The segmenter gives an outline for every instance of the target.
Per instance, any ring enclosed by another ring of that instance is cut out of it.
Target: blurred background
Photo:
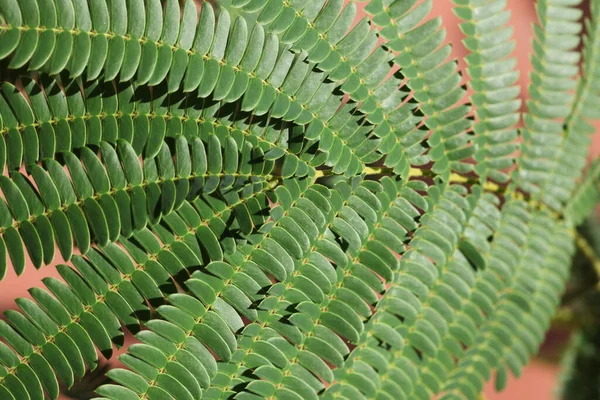
[[[488,400],[547,400],[557,398],[556,391],[559,379],[560,361],[569,343],[572,332],[581,325],[581,309],[586,310],[585,305],[569,303],[569,307],[562,311],[553,326],[539,354],[524,371],[520,379],[510,378],[507,388],[501,393],[496,393],[492,383],[487,386],[484,398]],[[511,18],[516,46],[515,56],[518,60],[518,67],[520,71],[521,96],[525,101],[529,80],[532,25],[536,21],[535,0],[507,0],[509,8],[512,14]],[[12,268],[8,269],[7,277],[0,283],[0,311],[16,308],[14,299],[18,297],[31,297],[26,290],[34,286],[40,286],[42,278],[50,276],[59,278],[55,268],[48,267],[37,270],[31,265],[25,269],[23,276],[17,278]],[[434,4],[433,15],[441,15],[448,33],[447,41],[453,45],[454,56],[459,60],[459,68],[464,69],[465,65],[462,59],[467,53],[461,42],[462,36],[459,26],[459,20],[452,14],[452,4],[450,0],[436,0]],[[100,382],[103,369],[99,367],[86,383],[78,384],[70,391],[65,392],[62,399],[91,397],[93,388]],[[594,288],[598,276],[587,276],[585,271],[589,271],[589,262],[580,254],[576,259],[580,262],[578,279],[592,283]],[[600,123],[596,123],[597,132],[590,150],[590,160],[600,153]],[[594,238],[593,232],[598,224],[592,222],[584,234]],[[594,292],[587,295],[585,301],[588,306],[596,301]],[[113,358],[109,364],[114,365],[117,361]],[[585,10],[589,6],[586,1],[583,6]],[[595,393],[600,393],[594,384]],[[600,399],[600,394],[595,397],[587,397]],[[469,79],[465,75],[465,82]],[[128,345],[127,340],[124,347]]]
[[[560,398],[557,392],[559,385],[561,364],[571,342],[573,332],[581,328],[581,315],[590,307],[585,307],[580,303],[585,302],[592,304],[598,301],[594,293],[588,294],[579,302],[569,299],[578,283],[574,282],[570,285],[564,301],[567,305],[556,319],[538,356],[524,369],[523,374],[519,379],[511,377],[505,390],[498,394],[494,389],[493,382],[488,383],[484,398],[488,400],[547,400]],[[511,11],[511,24],[514,29],[513,37],[517,43],[514,55],[518,61],[517,67],[520,72],[521,96],[523,102],[522,111],[526,110],[525,103],[529,81],[529,73],[531,69],[530,56],[532,49],[532,26],[537,19],[534,0],[507,0],[508,7]],[[439,6],[434,7],[434,13],[441,15],[448,33],[448,41],[452,43],[455,56],[459,61],[459,68],[463,69],[466,67],[463,59],[467,52],[461,42],[463,36],[458,25],[460,21],[452,14],[450,0],[447,6],[442,6],[443,2],[439,1]],[[574,261],[574,279],[587,280],[595,286],[597,275],[585,276],[593,268],[582,254],[578,254]],[[598,387],[598,377],[592,376],[592,381],[582,383],[581,391],[585,386],[596,394],[581,395],[581,399],[600,399],[600,391]],[[600,153],[600,123],[595,122],[596,131],[589,153],[590,161]],[[594,244],[595,231],[599,221],[594,217],[582,231],[583,235],[589,238],[589,242]],[[582,3],[585,15],[589,15],[589,0]],[[595,326],[598,322],[595,318],[591,325]],[[600,350],[598,347],[591,347],[593,351]],[[597,366],[592,373],[600,371]],[[595,249],[599,248],[596,241]]]

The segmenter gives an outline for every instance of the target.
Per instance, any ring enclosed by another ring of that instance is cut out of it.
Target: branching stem
[[[577,247],[584,255],[587,259],[593,266],[598,276],[600,276],[600,259],[597,255],[592,246],[577,230],[574,230],[574,236]],[[599,284],[600,287],[600,281]]]

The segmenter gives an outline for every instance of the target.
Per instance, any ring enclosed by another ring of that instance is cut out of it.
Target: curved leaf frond
[[[513,52],[515,45],[512,39],[513,28],[505,25],[510,15],[504,0],[492,1],[454,0],[455,5],[454,13],[465,22],[461,24],[461,29],[466,37],[462,42],[471,53],[466,58],[468,65],[467,71],[471,79],[469,83],[474,93],[470,98],[476,108],[477,121],[474,127],[478,142],[478,151],[474,158],[478,161],[476,172],[481,176],[490,178],[499,182],[505,182],[510,178],[506,172],[513,164],[513,153],[518,149],[515,142],[518,133],[515,127],[520,118],[519,111],[522,102],[518,99],[520,87],[516,85],[519,75],[515,69],[516,59],[507,57]]]

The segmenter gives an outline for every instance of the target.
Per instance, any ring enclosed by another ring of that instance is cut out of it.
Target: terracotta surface
[[[551,399],[556,379],[557,366],[535,361],[524,370],[523,378],[516,380],[511,378],[507,390],[500,394],[496,394],[491,385],[486,391],[486,397],[490,400],[544,400]],[[531,25],[535,18],[534,2],[530,0],[507,0],[512,11],[512,22],[515,29],[515,36],[517,40],[516,54],[521,75],[522,92],[523,98],[529,81],[528,72],[530,68],[529,55],[531,48]],[[41,278],[50,276],[59,277],[55,269],[50,266],[37,270],[29,264],[22,277],[17,278],[12,270],[8,271],[6,278],[0,282],[0,307],[4,310],[15,307],[14,298],[19,297],[30,297],[26,289],[35,286],[41,286]],[[455,55],[460,61],[466,52],[461,42],[462,35],[458,26],[458,21],[451,11],[451,5],[449,0],[437,0],[434,13],[443,16],[448,33],[448,41],[453,44]],[[591,153],[596,154],[600,152],[600,141],[596,140]],[[60,262],[58,252],[54,262]],[[459,64],[462,69],[465,64],[461,61]]]
[[[533,360],[524,370],[521,379],[516,379],[513,377],[509,378],[509,382],[507,387],[503,392],[498,393],[494,390],[493,383],[488,384],[485,392],[486,396],[486,400],[549,400],[555,398],[554,394],[557,380],[558,370],[559,366],[536,360]]]

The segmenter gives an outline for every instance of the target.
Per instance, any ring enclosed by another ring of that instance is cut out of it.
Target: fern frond
[[[569,146],[563,154],[560,163],[573,171],[571,176],[579,179],[587,160],[581,156],[576,158],[567,156],[578,146],[580,148],[589,144],[589,135],[595,131],[590,122],[598,117],[596,107],[598,95],[598,68],[600,61],[597,54],[597,48],[600,43],[600,33],[598,29],[598,19],[600,15],[600,5],[596,2],[590,2],[592,19],[586,20],[586,35],[584,35],[582,76],[578,86],[576,103],[570,116],[566,130],[568,140],[567,145]],[[590,212],[593,206],[592,202],[595,195],[595,177],[597,173],[597,162],[595,161],[578,186],[574,181],[562,187],[569,193],[562,196],[561,200],[567,204],[566,214],[572,216],[575,227],[583,222],[584,212]],[[558,191],[548,181],[547,192],[554,192]]]
[[[71,285],[71,289],[63,283],[53,278],[45,278],[45,284],[54,296],[41,289],[31,289],[31,294],[41,307],[27,298],[16,300],[23,312],[6,311],[7,322],[0,323],[2,337],[14,350],[16,354],[10,350],[4,354],[12,358],[11,364],[14,368],[2,378],[4,385],[10,386],[10,381],[23,370],[33,369],[35,379],[25,379],[33,385],[41,385],[52,399],[58,396],[58,387],[57,376],[68,386],[72,385],[74,378],[80,379],[85,371],[84,361],[92,371],[97,365],[98,360],[94,345],[104,351],[111,352],[110,335],[119,327],[119,323],[104,303],[100,301],[95,301],[93,292],[89,288],[74,271],[64,265],[57,267],[65,280]]]
[[[199,24],[192,27],[197,30],[193,48],[184,51],[180,43],[176,43],[180,9],[175,0],[169,2],[163,13],[158,0],[149,3],[148,9],[141,8],[141,13],[145,12],[147,24],[144,37],[138,40],[142,48],[140,55],[126,64],[132,71],[131,76],[121,77],[121,82],[136,75],[136,85],[157,85],[166,80],[167,90],[174,93],[183,82],[183,92],[197,91],[199,98],[211,96],[215,100],[235,101],[241,98],[240,109],[258,116],[272,111],[274,116],[303,125],[307,124],[329,110],[335,111],[339,104],[339,97],[331,95],[335,86],[323,83],[325,75],[312,72],[302,53],[296,56],[288,50],[279,51],[279,41],[275,35],[265,36],[261,26],[257,26],[248,37],[245,21],[239,18],[231,25],[228,12],[222,8],[215,26],[212,7],[207,4],[203,7],[202,18]],[[106,68],[120,64],[108,58],[107,54],[112,48],[113,38],[120,37],[103,26],[99,31],[92,25],[93,31],[80,30],[78,35],[90,35],[95,57],[102,58],[93,63],[95,71],[86,71],[86,78],[91,81],[100,73],[106,60]],[[346,169],[349,175],[357,174],[364,165],[356,158],[373,157],[371,140],[361,140],[357,149],[348,149],[351,169]],[[334,130],[329,130],[321,135],[335,146],[344,148],[343,141]],[[188,4],[182,20],[187,29],[192,26],[190,14],[195,14],[195,8]],[[102,24],[106,4],[97,6],[96,15],[98,24]],[[332,147],[325,147],[326,153],[330,155],[328,161],[333,164],[338,160],[339,152],[327,151]],[[72,76],[79,76],[83,71],[72,63],[68,69]],[[76,57],[84,57],[85,51],[78,51],[71,56],[72,62]],[[136,16],[133,26],[143,22],[142,16]],[[177,77],[168,76],[171,66]],[[30,27],[20,26],[13,29],[26,30]],[[48,72],[56,75],[62,68]],[[105,81],[113,77],[104,75]],[[84,15],[90,10],[81,9]],[[180,76],[182,70],[186,71],[185,76]],[[111,37],[110,47],[106,37]],[[268,58],[259,56],[268,53]],[[161,25],[164,18],[165,28]],[[129,25],[129,30],[136,27]],[[25,124],[29,121],[19,121]]]
[[[394,237],[387,228],[402,232],[410,228],[410,221],[419,213],[403,196],[413,199],[409,194],[413,190],[384,179],[381,186],[363,184],[357,187],[347,200],[348,205],[337,210],[330,222],[330,229],[348,242],[347,258],[330,252],[331,244],[323,242],[317,244],[316,251],[323,255],[315,258],[316,253],[308,253],[299,261],[301,265],[307,262],[323,265],[323,261],[315,262],[323,256],[334,261],[333,266],[342,269],[338,272],[337,285],[333,280],[322,295],[314,288],[309,291],[304,278],[293,281],[273,299],[284,304],[273,303],[279,317],[259,316],[258,322],[277,330],[280,323],[289,320],[302,334],[291,336],[285,331],[279,333],[284,337],[293,338],[291,346],[281,339],[274,339],[268,329],[245,329],[244,360],[233,373],[224,368],[223,375],[231,377],[227,386],[215,385],[220,390],[229,390],[235,386],[233,377],[241,375],[245,367],[252,367],[255,340],[265,340],[277,345],[283,353],[293,357],[289,362],[282,366],[276,364],[281,370],[282,381],[276,381],[268,376],[269,386],[253,380],[244,380],[247,384],[245,391],[260,396],[276,395],[281,396],[291,392],[302,393],[303,398],[316,398],[325,386],[318,380],[310,377],[310,373],[330,384],[336,377],[320,359],[339,368],[348,366],[343,360],[350,350],[343,342],[357,343],[372,312],[368,306],[376,304],[377,298],[374,292],[383,293],[384,287],[377,277],[388,282],[399,265],[395,255],[405,250],[400,237]],[[286,307],[299,301],[299,314],[291,314]],[[325,281],[313,280],[313,286],[323,287]],[[360,213],[362,219],[352,218],[352,211]],[[307,302],[310,298],[318,306],[309,308]],[[304,292],[307,298],[298,298],[298,290]],[[372,232],[367,235],[361,234],[361,230],[367,228]],[[304,377],[304,384],[292,377]],[[336,335],[341,336],[345,342],[336,339]],[[261,367],[266,375],[268,367]],[[341,193],[346,191],[336,186]],[[318,292],[320,299],[314,299]]]
[[[578,226],[582,224],[587,216],[591,214],[598,202],[600,191],[599,183],[600,175],[600,159],[596,158],[593,162],[577,186],[566,206],[565,215],[570,218],[574,226]]]
[[[427,150],[421,143],[426,132],[418,129],[419,117],[413,114],[415,106],[412,102],[401,104],[409,94],[409,90],[396,90],[402,86],[401,78],[394,71],[390,63],[393,56],[392,52],[378,43],[377,31],[370,29],[367,19],[360,19],[351,30],[348,25],[355,18],[356,8],[354,2],[343,7],[342,1],[299,3],[286,3],[279,0],[264,3],[256,2],[233,2],[233,7],[239,7],[244,15],[258,14],[257,23],[265,25],[267,30],[278,35],[283,43],[288,43],[292,51],[303,51],[308,53],[308,60],[315,63],[316,68],[324,71],[328,79],[333,81],[343,93],[348,94],[350,101],[333,119],[347,118],[345,113],[356,113],[359,119],[361,115],[368,123],[361,127],[362,132],[344,128],[348,133],[339,136],[349,137],[347,144],[352,147],[354,143],[378,151],[371,154],[370,163],[378,160],[377,154],[388,155],[385,161],[386,165],[394,168],[398,174],[405,177],[410,165],[423,165],[428,161],[423,153]],[[319,134],[326,137],[337,130],[335,121],[316,120],[307,127],[307,138],[312,138]]]
[[[328,72],[328,78],[338,82],[342,91],[349,94],[350,100],[359,103],[357,110],[365,114],[366,120],[374,124],[373,133],[382,141],[378,151],[386,155],[385,164],[403,176],[410,165],[424,165],[428,160],[423,142],[427,132],[419,128],[422,118],[415,110],[419,103],[428,108],[427,102],[451,89],[435,84],[447,77],[427,77],[418,86],[406,88],[395,90],[404,85],[401,80],[406,75],[404,69],[399,76],[389,64],[394,57],[393,51],[402,51],[405,55],[411,53],[418,60],[432,53],[440,44],[445,34],[439,27],[439,20],[433,20],[420,29],[414,28],[425,18],[431,7],[431,2],[427,2],[413,10],[408,7],[394,7],[391,15],[377,9],[376,2],[369,4],[365,11],[386,15],[389,26],[381,31],[370,29],[366,19],[359,20],[341,41],[340,36],[349,30],[344,24],[355,14],[353,2],[342,9],[342,1],[327,2],[318,14],[314,11],[320,7],[320,2],[311,2],[310,7],[303,3],[286,3],[279,0],[273,0],[266,3],[249,2],[232,3],[246,13],[259,13],[257,23],[266,25],[268,30],[276,32],[285,43],[287,37],[300,37],[297,42],[290,42],[291,49],[307,51],[318,68]],[[466,159],[472,154],[467,135],[457,136],[464,127],[454,123],[445,136],[449,139],[445,144],[447,151],[454,152],[450,159]],[[400,28],[405,30],[397,33],[401,36],[408,34],[407,41],[397,38],[384,47],[377,43],[379,34],[392,40],[389,31]],[[437,157],[442,157],[444,147],[440,147],[440,142],[445,142],[434,135],[429,143],[438,148],[430,153]],[[458,114],[439,116],[443,124],[452,124],[459,118]],[[414,94],[412,102],[403,103],[410,89],[426,88]],[[452,106],[458,100],[447,98],[447,104],[442,109]],[[440,123],[430,117],[430,128],[436,128]],[[372,21],[381,23],[385,20],[378,15]],[[434,64],[421,70],[421,74],[437,65]],[[466,172],[469,168],[465,163],[460,171]],[[396,20],[405,21],[396,26]]]
[[[39,82],[23,77],[24,93],[20,93],[11,85],[5,83],[0,104],[4,116],[3,123],[5,138],[0,144],[4,144],[1,158],[6,161],[9,170],[18,170],[22,163],[29,165],[47,158],[55,158],[57,152],[74,151],[85,146],[98,146],[102,141],[114,144],[119,138],[131,143],[137,155],[154,157],[161,148],[164,138],[183,134],[189,139],[214,130],[207,120],[206,109],[215,104],[220,107],[212,113],[227,111],[217,103],[204,103],[194,97],[180,93],[168,95],[163,84],[152,91],[127,84],[108,83],[101,85],[94,83],[82,84],[77,80],[58,81],[43,75]],[[274,140],[272,146],[261,147],[266,151],[280,143]],[[27,116],[17,118],[14,114]],[[251,135],[246,128],[243,133]],[[215,122],[214,115],[209,120]],[[20,110],[16,114],[11,110]]]
[[[263,192],[255,189],[255,193],[223,207],[213,203],[216,208],[210,218],[210,206],[206,205],[201,209],[206,220],[201,222],[197,211],[186,201],[179,210],[180,217],[173,213],[164,218],[164,223],[176,232],[152,224],[154,232],[144,229],[134,234],[132,240],[120,239],[125,250],[113,244],[104,247],[99,251],[92,248],[85,257],[74,256],[73,263],[78,272],[64,265],[58,268],[67,285],[53,279],[46,279],[45,284],[67,309],[71,315],[70,319],[61,318],[55,322],[61,324],[57,330],[69,333],[64,341],[70,339],[71,330],[75,331],[72,335],[80,335],[72,321],[80,323],[90,335],[93,342],[107,357],[112,351],[111,341],[118,344],[122,339],[121,324],[136,332],[139,321],[154,327],[149,321],[149,311],[144,299],[155,305],[170,293],[177,292],[170,277],[177,277],[189,269],[201,264],[200,256],[204,254],[217,259],[222,257],[222,251],[214,249],[213,244],[218,244],[216,235],[225,224],[221,219],[229,220],[231,215],[238,215],[240,222],[245,221],[244,214],[252,215],[257,224],[261,221],[259,212],[268,206]],[[5,324],[5,331],[1,334],[8,342],[20,340],[27,349],[30,344],[40,347],[43,356],[44,346],[54,348],[53,334],[46,332],[45,340],[30,324],[40,324],[40,316],[31,318],[31,323],[20,314],[11,312],[6,316],[24,338],[16,337],[11,327]],[[74,378],[66,372],[64,365],[51,363],[54,371],[69,387]],[[89,342],[81,342],[81,337],[74,337],[78,345],[87,356],[86,361],[93,370],[94,360],[90,359]],[[191,337],[187,339],[193,349],[203,347]],[[186,225],[185,221],[197,220],[198,226],[192,228]],[[27,307],[37,309],[36,305],[26,300],[22,300]],[[64,354],[71,354],[72,348],[60,348]],[[38,293],[38,297],[44,300],[43,308],[50,301]],[[252,213],[245,208],[247,203],[249,209],[252,203]],[[29,353],[19,352],[27,358]],[[28,363],[25,358],[19,365]],[[162,248],[161,242],[169,245]],[[262,202],[262,208],[255,208]],[[183,223],[183,231],[178,229]],[[156,309],[161,314],[163,309]],[[80,362],[74,357],[73,362]]]
[[[372,304],[377,301],[370,287],[383,291],[383,286],[378,282],[376,273],[381,276],[391,278],[392,268],[397,267],[394,254],[380,241],[365,243],[366,236],[361,236],[354,231],[361,225],[365,229],[375,223],[383,223],[387,228],[404,230],[399,221],[406,226],[411,217],[402,201],[397,198],[399,194],[393,182],[385,181],[383,186],[362,184],[349,191],[339,184],[335,186],[341,194],[347,192],[349,206],[341,207],[333,191],[327,197],[331,196],[330,211],[323,210],[323,220],[315,227],[321,234],[304,235],[308,220],[300,213],[293,213],[276,222],[284,228],[273,227],[269,232],[283,229],[291,236],[279,244],[294,257],[303,257],[293,263],[300,268],[290,277],[280,277],[286,285],[278,289],[276,284],[270,291],[271,295],[260,301],[258,314],[244,314],[256,323],[245,327],[239,342],[240,350],[229,356],[241,361],[236,365],[222,364],[223,369],[215,379],[215,389],[229,391],[235,386],[232,380],[246,369],[260,367],[263,363],[256,364],[258,355],[266,358],[285,371],[309,371],[330,382],[333,378],[323,362],[315,364],[320,357],[336,365],[349,350],[337,338],[338,346],[330,347],[323,343],[330,342],[337,334],[356,342],[362,329],[362,319],[370,317],[371,311],[362,301]],[[186,284],[196,296],[200,298],[207,307],[212,307],[205,299],[215,299],[214,295],[207,295],[209,287],[215,287],[214,276],[197,273]],[[295,362],[279,365],[274,355],[263,352],[274,345],[286,354],[293,350],[275,340],[274,336],[291,338],[299,351],[300,365]],[[294,317],[287,309],[288,305],[298,302],[313,301],[320,305],[320,312],[306,310],[305,318]],[[237,276],[249,267],[245,264],[237,266],[239,272],[223,277],[225,288],[220,290],[227,302],[231,303],[232,299],[226,296],[228,285],[236,285]],[[382,227],[370,234],[383,237],[397,251],[402,251],[402,243]],[[344,256],[334,238],[320,238],[325,234],[332,232],[348,244],[351,259]],[[303,208],[311,204],[307,199],[318,200],[310,208],[322,203],[325,198],[313,193],[297,203]],[[316,393],[323,389],[322,384],[313,379],[309,393]],[[334,269],[336,265],[346,271],[342,280],[338,277],[337,288]],[[400,191],[414,200],[416,193],[407,187]],[[282,393],[295,386],[297,381],[290,381],[281,388]],[[311,237],[318,241],[313,242],[314,253],[307,252]],[[206,266],[210,270],[226,267],[217,263]],[[380,220],[381,214],[376,211],[385,211],[393,216]],[[252,259],[256,250],[249,249],[243,252]],[[259,390],[258,386],[248,382],[248,391]],[[282,322],[290,317],[293,326],[286,327]],[[378,196],[384,204],[383,210],[377,210],[379,203]],[[298,253],[303,242],[306,254]],[[268,270],[273,276],[278,277],[276,270]],[[373,268],[372,273],[361,262]],[[243,307],[232,304],[238,311]],[[426,203],[417,203],[422,207],[426,207]],[[367,220],[362,223],[359,215]],[[320,325],[308,321],[320,321]],[[197,328],[187,327],[190,332]],[[327,259],[334,260],[332,266]],[[354,305],[350,309],[345,303]],[[329,264],[329,271],[323,268]],[[200,340],[207,342],[209,337]]]
[[[343,370],[338,371],[337,382],[326,390],[326,398],[333,398],[340,395],[361,398],[372,398],[381,394],[390,397],[409,397],[412,386],[410,377],[414,378],[416,371],[413,364],[419,357],[434,356],[443,334],[447,329],[451,310],[443,299],[453,293],[442,289],[438,295],[437,284],[444,285],[444,279],[451,279],[444,272],[448,269],[455,269],[458,275],[452,274],[452,280],[473,269],[464,257],[452,257],[452,251],[463,231],[466,223],[466,214],[471,207],[464,197],[464,188],[456,186],[441,190],[436,187],[430,188],[428,201],[433,212],[425,215],[421,225],[415,232],[409,244],[410,250],[403,255],[400,267],[394,275],[392,284],[378,304],[374,315],[369,321],[362,339],[362,345],[353,350]],[[431,390],[421,385],[417,394],[421,398]],[[368,381],[354,372],[355,368],[362,375],[369,375]]]
[[[272,309],[276,304],[273,297],[256,296],[259,287],[271,284],[267,276],[272,276],[279,281],[292,285],[299,279],[293,279],[287,269],[295,265],[290,257],[301,250],[298,243],[310,243],[309,238],[302,228],[294,229],[299,223],[306,227],[306,216],[303,212],[291,214],[304,219],[297,221],[291,216],[284,216],[262,236],[258,235],[251,246],[241,247],[227,258],[231,265],[216,260],[206,266],[206,272],[197,272],[185,283],[189,290],[202,301],[200,308],[187,305],[198,301],[176,295],[169,297],[170,305],[159,307],[157,311],[173,323],[178,324],[188,336],[193,335],[200,339],[216,353],[221,360],[227,362],[233,358],[240,359],[240,354],[236,352],[238,345],[244,347],[243,341],[238,344],[230,331],[223,331],[209,321],[210,314],[196,311],[215,309],[224,320],[234,324],[230,329],[237,331],[245,327],[236,313],[245,310],[245,317],[257,322],[263,313],[264,323],[278,315],[267,312],[270,302]],[[292,194],[280,186],[278,197],[283,200],[282,207],[287,211],[297,200],[301,211],[309,206],[315,216],[320,215],[323,220],[331,214],[328,210],[331,206],[323,195],[325,191],[310,189],[306,196],[295,200],[302,192]],[[277,359],[278,350],[262,340],[256,344],[258,354],[252,357],[265,357]],[[275,332],[282,330],[288,336],[293,333],[299,334],[299,330],[291,330],[280,324],[274,326]],[[183,317],[175,319],[169,315],[179,315],[191,314],[190,325],[182,326]],[[250,300],[246,295],[250,296],[255,301],[260,300],[256,310],[247,310]],[[251,331],[260,326],[251,324],[243,330]],[[273,235],[278,231],[287,232],[285,241],[282,235]],[[275,354],[260,352],[262,347],[265,352],[270,348]],[[315,287],[305,285],[305,290]],[[269,237],[272,233],[275,241]],[[276,290],[274,285],[270,290]],[[319,207],[326,207],[325,211]]]
[[[512,38],[513,28],[505,26],[509,13],[506,9],[506,1],[502,0],[454,0],[455,5],[454,13],[466,22],[461,24],[461,29],[466,37],[463,42],[470,53],[466,59],[468,64],[467,71],[471,79],[469,83],[474,92],[471,97],[478,120],[474,127],[478,148],[475,158],[478,162],[475,170],[484,179],[488,177],[496,181],[504,183],[510,178],[506,172],[513,164],[513,154],[517,149],[516,139],[518,133],[515,126],[519,119],[519,110],[521,103],[518,97],[520,88],[516,85],[519,74],[515,71],[516,59],[507,57],[513,52],[515,44]]]
[[[501,390],[506,383],[507,374],[506,365],[516,376],[520,376],[521,369],[527,362],[529,357],[537,351],[551,317],[554,313],[559,300],[554,293],[562,292],[568,270],[564,263],[572,255],[574,248],[572,242],[564,239],[570,235],[562,223],[553,221],[548,215],[538,213],[533,215],[525,249],[520,254],[520,260],[513,273],[509,284],[497,293],[498,299],[494,308],[487,311],[494,314],[494,318],[484,323],[475,339],[475,345],[469,347],[457,368],[452,374],[445,387],[448,398],[452,398],[452,391],[460,392],[469,396],[482,390],[484,382],[490,378],[493,370],[497,368],[496,387]],[[510,316],[517,312],[528,316],[524,320],[514,321]],[[545,267],[532,271],[531,265],[544,265]],[[542,263],[533,263],[536,258],[541,258]],[[530,279],[530,274],[537,274],[537,279]],[[471,386],[467,386],[465,382],[470,382]],[[537,240],[541,237],[547,240]],[[512,334],[517,331],[517,335]]]
[[[356,5],[352,2],[343,7],[343,1],[321,2],[288,3],[278,0],[274,0],[265,3],[249,2],[233,2],[233,7],[239,7],[242,14],[258,14],[256,21],[281,38],[282,43],[287,43],[294,52],[307,52],[309,61],[315,63],[316,67],[325,72],[353,102],[360,103],[357,108],[371,124],[381,125],[375,129],[379,137],[387,136],[391,127],[385,123],[408,94],[398,90],[402,81],[394,75],[388,77],[392,69],[390,62],[394,54],[378,43],[376,31],[369,29],[369,21],[364,18],[351,25],[356,16]]]
[[[228,138],[222,145],[216,135],[207,135],[207,146],[196,136],[190,144],[182,135],[173,140],[173,154],[167,143],[163,144],[155,160],[147,159],[143,168],[132,146],[121,140],[117,141],[116,149],[106,143],[99,144],[105,166],[93,151],[84,146],[79,157],[69,152],[62,152],[70,177],[56,161],[48,158],[42,167],[34,163],[30,170],[33,180],[18,172],[13,173],[10,180],[4,177],[0,181],[0,186],[7,199],[0,203],[3,223],[0,229],[5,256],[0,261],[0,275],[4,277],[7,267],[6,252],[17,274],[22,274],[25,264],[23,244],[36,268],[53,261],[55,241],[64,260],[70,260],[75,243],[82,254],[86,254],[92,242],[100,246],[116,241],[121,234],[127,237],[150,222],[157,223],[161,217],[178,209],[185,200],[193,200],[203,193],[211,193],[217,189],[243,190],[245,183],[268,186],[270,181],[280,179],[272,175],[273,161],[255,159],[263,156],[247,142],[240,151],[234,139]]]
[[[390,35],[389,48],[401,54],[394,58],[394,63],[399,66],[402,76],[408,78],[407,87],[414,91],[413,97],[419,104],[419,109],[426,117],[424,125],[432,131],[427,140],[430,149],[428,154],[433,163],[432,172],[443,175],[446,181],[449,179],[448,171],[466,173],[472,170],[472,164],[463,161],[475,154],[475,148],[471,143],[470,131],[472,123],[467,117],[471,109],[469,105],[462,104],[466,93],[461,76],[456,68],[457,64],[455,60],[447,61],[451,50],[450,45],[442,45],[445,37],[445,29],[441,28],[441,19],[435,18],[424,22],[432,7],[432,1],[426,0],[415,5],[416,1],[404,2],[395,2],[388,7],[378,7],[378,2],[373,2],[373,12],[377,14],[372,20],[377,24],[382,23],[382,35]]]
[[[580,152],[589,142],[587,124],[581,120],[580,108],[589,89],[582,80],[577,78],[580,55],[576,50],[579,40],[581,11],[575,7],[581,1],[565,2],[547,0],[538,3],[538,14],[541,25],[534,25],[534,54],[532,60],[534,71],[531,76],[530,94],[531,98],[527,103],[528,111],[524,118],[523,140],[518,171],[514,177],[522,189],[532,194],[535,199],[544,203],[554,209],[558,209],[569,197],[574,185],[571,181],[577,178],[585,164],[585,159]]]

